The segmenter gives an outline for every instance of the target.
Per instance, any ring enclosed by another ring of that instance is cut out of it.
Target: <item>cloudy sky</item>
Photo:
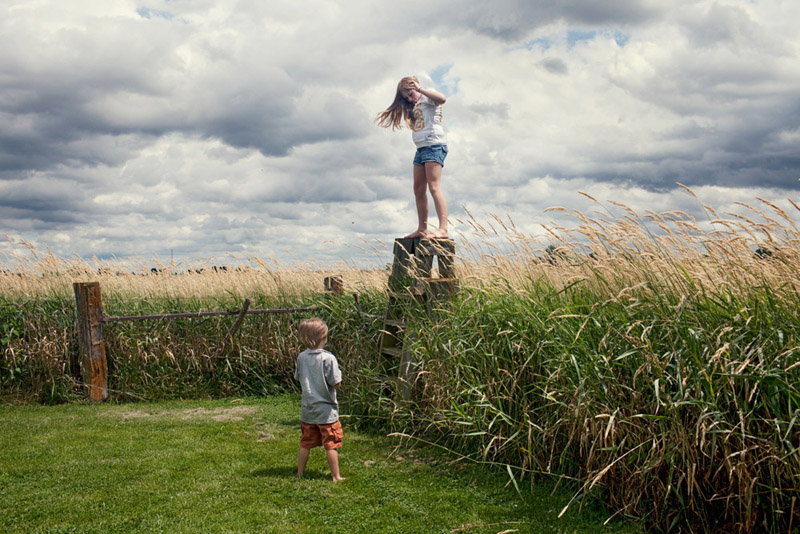
[[[580,190],[604,203],[612,199],[639,210],[699,212],[701,204],[675,183],[691,186],[702,202],[720,210],[734,209],[736,201],[800,199],[800,38],[797,31],[800,3],[795,0],[604,0],[460,0],[384,2],[373,0],[0,0],[0,259],[20,249],[20,239],[60,256],[198,259],[236,257],[274,258],[283,263],[314,261],[323,263],[372,257],[371,247],[413,231],[416,220],[410,182],[414,148],[408,129],[394,132],[376,127],[373,118],[392,101],[398,79],[412,74],[449,97],[444,109],[450,149],[442,181],[457,236],[470,228],[457,222],[468,210],[478,219],[509,215],[524,232],[537,236],[555,217],[546,207],[596,210]]]

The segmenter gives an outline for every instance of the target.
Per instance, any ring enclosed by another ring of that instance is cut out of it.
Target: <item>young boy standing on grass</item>
[[[345,479],[340,476],[337,449],[341,447],[343,436],[338,410],[337,393],[342,379],[336,356],[322,349],[327,342],[328,328],[322,319],[312,318],[301,321],[298,330],[301,341],[306,348],[298,357],[294,378],[300,382],[302,389],[301,412],[301,437],[298,458],[298,478],[303,475],[311,449],[323,445],[333,481],[338,482]]]

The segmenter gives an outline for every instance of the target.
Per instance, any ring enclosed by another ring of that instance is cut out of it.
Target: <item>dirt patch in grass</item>
[[[278,432],[275,427],[264,422],[255,423],[257,439],[258,442],[263,442],[275,439]]]
[[[256,413],[257,408],[252,406],[238,406],[231,408],[218,408],[212,409],[200,408],[181,410],[174,410],[158,412],[146,412],[138,410],[119,412],[113,414],[121,419],[123,422],[137,419],[161,417],[184,420],[193,420],[223,422],[240,421],[246,416]]]
[[[219,408],[210,410],[202,408],[181,411],[176,413],[181,419],[188,420],[198,418],[210,418],[215,421],[222,422],[243,420],[245,415],[250,415],[256,412],[256,408],[251,406],[240,406],[232,408]]]
[[[135,419],[151,417],[154,415],[146,412],[136,410],[134,411],[128,412],[121,414],[120,418],[124,421]]]

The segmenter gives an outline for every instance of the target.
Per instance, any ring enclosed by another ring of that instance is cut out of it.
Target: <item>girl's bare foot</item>
[[[427,237],[427,232],[424,230],[416,230],[416,231],[404,237],[407,238]]]
[[[443,229],[439,228],[436,232],[427,235],[428,238],[439,239],[445,239],[449,238],[447,229]]]
[[[340,477],[332,479],[334,483],[346,480],[346,478],[340,476]]]

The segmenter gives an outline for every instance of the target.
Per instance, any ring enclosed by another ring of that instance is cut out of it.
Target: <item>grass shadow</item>
[[[254,478],[285,478],[296,479],[297,466],[277,466],[266,468],[258,469],[251,472],[250,476]],[[302,479],[315,480],[330,479],[330,474],[323,471],[317,471],[312,469],[305,472]]]
[[[284,418],[278,421],[274,421],[275,424],[288,427],[295,428],[299,429],[301,424],[301,420],[298,416],[297,418]]]

